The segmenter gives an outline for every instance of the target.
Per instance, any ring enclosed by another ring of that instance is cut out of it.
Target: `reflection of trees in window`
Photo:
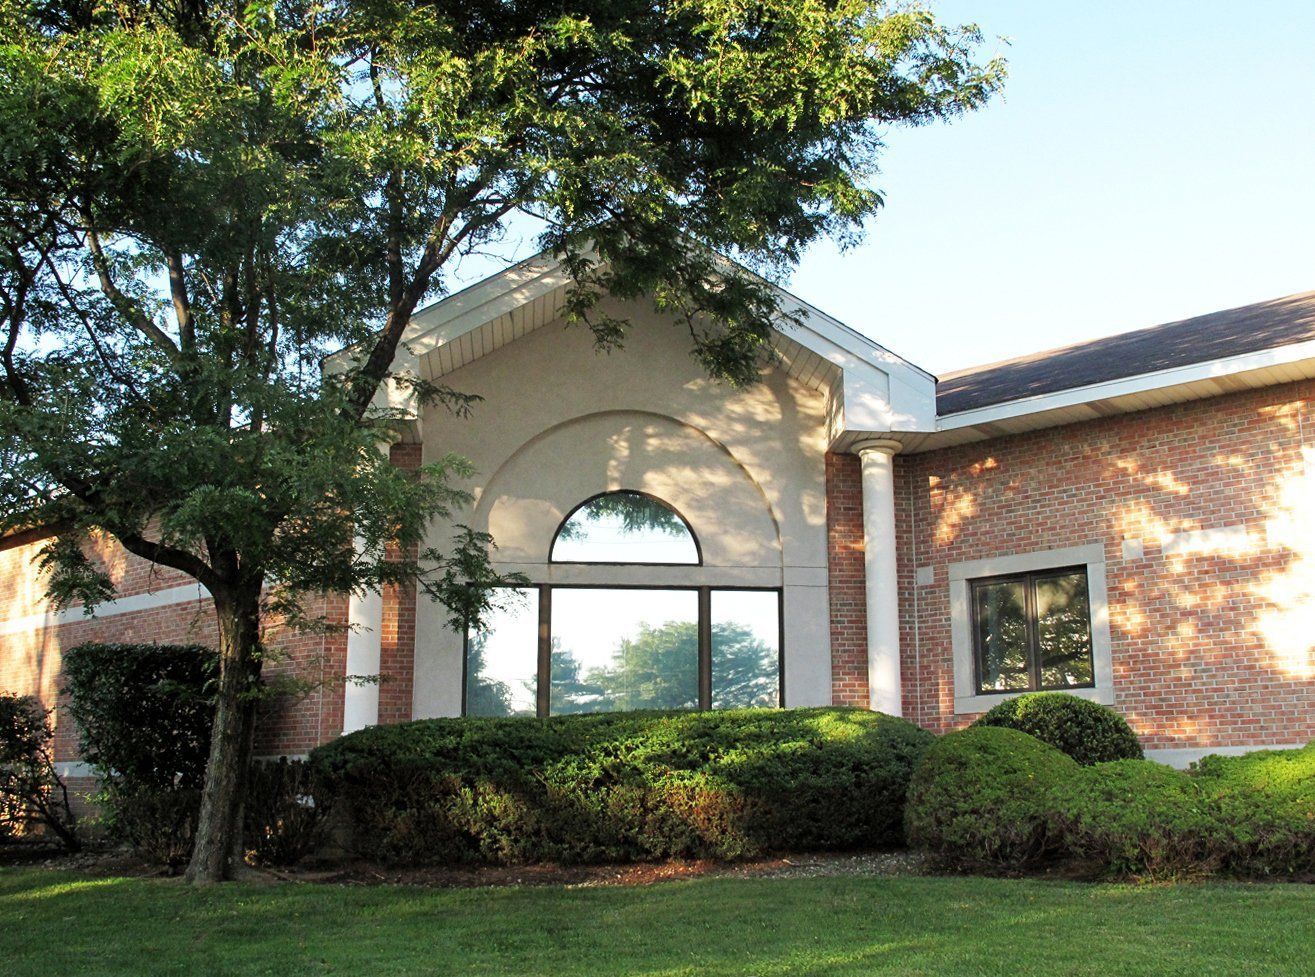
[[[1088,583],[1085,571],[1070,570],[1023,575],[1004,579],[982,580],[973,583],[973,608],[979,691],[996,692],[1083,687],[1094,684]]]
[[[551,663],[552,713],[557,714],[642,709],[692,709],[698,707],[698,627],[696,622],[679,621],[653,627],[644,623],[636,636],[622,640],[609,664],[584,670],[572,653],[554,640]],[[756,637],[749,628],[731,621],[713,626],[713,703],[719,708],[777,705],[778,697],[778,657],[776,649]]]
[[[773,707],[779,705],[779,653],[775,646],[761,640],[746,626],[734,622],[716,623],[712,626],[712,703],[714,708]]]
[[[551,684],[550,710],[552,714],[573,714],[604,711],[612,708],[607,685],[594,681],[592,676],[585,677],[581,663],[570,651],[562,648],[560,639],[553,637],[551,644],[550,668]]]
[[[572,513],[561,527],[557,538],[574,541],[585,539],[590,528],[605,523],[611,523],[626,534],[636,534],[647,531],[676,536],[686,534],[688,530],[682,519],[667,505],[654,498],[633,491],[618,491],[597,497],[585,503]]]
[[[1029,642],[1024,582],[1019,581],[1003,581],[994,583],[981,583],[976,588],[975,610],[978,633],[980,684],[982,689],[995,691],[1026,690],[1030,684],[1028,657]]]
[[[554,649],[552,680],[552,712],[587,712],[644,709],[673,709],[696,708],[698,704],[698,632],[696,622],[678,621],[655,627],[642,623],[636,636],[623,639],[613,653],[609,664],[588,669],[582,676],[580,666],[569,650],[560,650],[563,673],[559,682],[557,649]]]
[[[489,678],[486,673],[487,634],[477,632],[468,635],[466,707],[467,714],[475,716],[509,716],[513,714],[510,688],[507,683]]]
[[[1046,688],[1090,685],[1093,681],[1093,665],[1091,653],[1089,597],[1086,578],[1083,573],[1039,579],[1036,584],[1037,630],[1041,684]]]

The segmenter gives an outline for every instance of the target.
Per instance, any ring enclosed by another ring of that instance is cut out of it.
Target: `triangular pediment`
[[[832,441],[840,443],[874,433],[927,429],[934,423],[935,378],[864,336],[785,291],[779,289],[780,306],[800,321],[778,331],[776,349],[788,374],[829,396],[832,403]],[[571,277],[554,256],[541,253],[416,312],[404,337],[405,356],[420,376],[437,380],[534,331],[561,320]]]

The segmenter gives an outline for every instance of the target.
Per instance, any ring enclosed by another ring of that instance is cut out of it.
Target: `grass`
[[[475,975],[804,975],[1102,975],[1315,975],[1315,887],[1293,885],[1137,887],[973,878],[706,879],[631,888],[514,888],[458,890],[297,885],[234,885],[198,891],[171,880],[95,878],[40,869],[0,869],[0,957],[6,977],[37,975],[351,975],[452,974]]]

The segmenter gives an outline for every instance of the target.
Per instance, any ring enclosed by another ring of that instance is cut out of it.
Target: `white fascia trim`
[[[770,285],[780,298],[780,308],[788,314],[795,313],[800,314],[804,324],[790,331],[778,330],[824,358],[842,367],[846,365],[843,353],[857,358],[865,364],[886,372],[892,367],[906,369],[935,384],[936,379],[934,375],[895,353],[842,322],[830,316],[779,286]],[[804,332],[810,333],[828,343],[825,348],[799,337]]]
[[[0,636],[30,632],[85,620],[91,620],[167,606],[204,600],[210,596],[207,589],[196,583],[114,599],[97,606],[91,614],[86,614],[81,606],[19,617],[0,622]]]
[[[845,428],[857,431],[931,431],[935,424],[935,376],[776,285],[743,268],[774,290],[782,316],[800,319],[798,325],[778,327],[777,331],[842,370],[846,403],[854,418]],[[539,253],[414,313],[403,338],[399,357],[408,357],[412,368],[418,370],[417,359],[548,293],[568,285],[571,279],[559,259],[548,252]],[[325,370],[341,370],[350,362],[354,346],[325,357]],[[720,259],[728,269],[735,264],[724,257]]]
[[[454,319],[491,302],[560,268],[560,262],[547,252],[542,252],[524,259],[503,270],[437,300],[413,313],[402,340],[403,346],[439,328]],[[333,352],[323,358],[322,363],[326,372],[344,369],[350,363],[353,352],[362,344],[356,343]],[[458,337],[470,329],[462,328],[434,345]],[[470,328],[475,328],[484,323],[485,319],[474,323]]]
[[[419,357],[449,343],[499,317],[569,283],[569,275],[557,260],[538,257],[521,263],[476,286],[447,298],[415,314],[402,342]]]
[[[1049,394],[1043,394],[942,416],[937,425],[937,430],[947,431],[984,424],[1157,390],[1315,359],[1315,339],[1275,348],[1078,387]]]

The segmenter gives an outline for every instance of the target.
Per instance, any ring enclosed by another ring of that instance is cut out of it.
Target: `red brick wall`
[[[905,715],[937,731],[964,725],[974,717],[954,714],[947,566],[961,561],[1099,542],[1105,545],[1116,703],[1151,748],[1296,743],[1315,738],[1315,474],[1315,384],[1301,382],[896,459]],[[1238,552],[1166,555],[1160,544],[1161,534],[1244,526],[1251,541]],[[1142,539],[1145,558],[1123,560],[1122,539]],[[913,585],[917,567],[931,567],[936,577],[930,586]],[[1284,539],[1270,538],[1265,527],[1276,519]]]
[[[63,650],[85,642],[155,642],[215,644],[217,640],[212,607],[207,597],[89,619],[76,614],[62,623],[47,614],[43,584],[34,562],[44,541],[38,540],[0,547],[0,625],[32,616],[32,626],[0,631],[0,690],[36,695],[55,712],[56,754],[60,761],[77,760],[75,728],[60,719],[66,706],[60,693]],[[302,754],[342,731],[341,677],[345,671],[345,636],[295,633],[273,624],[264,635],[269,651],[264,673],[268,680],[295,677],[310,690],[274,699],[264,708],[257,736],[258,754]],[[93,556],[109,568],[122,598],[194,583],[188,577],[150,565],[103,540],[92,547]],[[322,614],[329,620],[346,622],[346,599],[334,596],[307,610],[313,615]]]
[[[832,673],[832,700],[835,705],[868,705],[866,614],[861,470],[858,456],[828,452],[826,460],[828,558],[828,579]]]
[[[417,585],[409,583],[401,586],[388,586],[383,593],[379,701],[379,723],[384,724],[409,721],[413,714],[413,687]],[[414,471],[421,465],[421,444],[398,444],[391,447],[390,461],[403,470]],[[412,548],[407,557],[416,558],[416,548]]]
[[[974,717],[954,714],[947,567],[962,561],[1101,541],[1106,551],[1116,702],[1152,748],[1301,742],[1315,734],[1315,445],[1315,384],[1304,382],[896,459],[897,525],[905,714],[937,731],[964,725]],[[826,458],[833,702],[867,703],[861,480],[858,458],[834,453]],[[86,640],[213,641],[213,621],[206,601],[194,602],[0,634],[0,689],[36,692],[56,706],[61,649]],[[290,671],[317,684],[314,692],[267,709],[259,742],[262,753],[301,753],[341,732],[346,635],[292,635],[273,630],[268,639],[281,652],[269,667],[271,676]],[[380,722],[402,721],[411,717],[415,639],[414,588],[385,593],[381,655]],[[0,548],[0,622],[44,613],[41,588],[31,563],[39,542]],[[1253,543],[1240,553],[1166,554],[1158,543],[1163,532],[1246,526]],[[107,545],[98,550],[124,595],[156,591],[189,582]],[[420,461],[418,445],[393,448],[394,463],[413,469]],[[1125,537],[1144,541],[1145,558],[1124,561],[1120,544]],[[58,723],[60,759],[73,759],[74,731]],[[346,597],[330,597],[323,608],[330,620],[346,621]],[[917,568],[932,568],[931,585],[915,586]]]

